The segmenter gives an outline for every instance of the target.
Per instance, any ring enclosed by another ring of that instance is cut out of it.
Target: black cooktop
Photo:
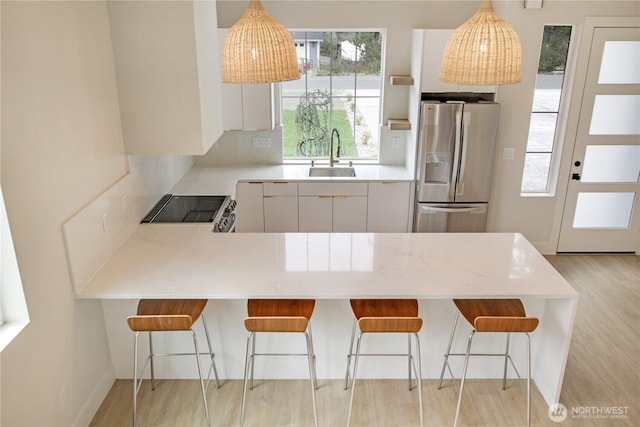
[[[143,219],[141,223],[169,223],[192,222],[213,222],[216,215],[223,205],[228,196],[204,196],[178,195],[166,194]]]

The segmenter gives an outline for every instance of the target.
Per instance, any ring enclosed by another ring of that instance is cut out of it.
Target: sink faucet
[[[338,130],[335,128],[333,128],[330,141],[330,151],[329,166],[333,168],[334,164],[339,162],[338,158],[340,157],[341,145],[340,136]],[[336,159],[335,160],[333,154],[334,150],[334,135],[336,135],[338,139],[338,144],[337,148]]]

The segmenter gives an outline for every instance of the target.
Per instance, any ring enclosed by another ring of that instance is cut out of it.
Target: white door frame
[[[568,114],[565,137],[561,155],[561,163],[558,175],[558,183],[552,233],[555,248],[557,248],[560,236],[563,214],[572,167],[572,161],[580,117],[583,94],[585,87],[591,47],[595,29],[603,27],[615,28],[632,27],[638,27],[638,17],[586,17],[583,25],[576,28],[580,43],[573,69],[573,83],[569,92],[564,95],[569,96],[571,107]],[[640,238],[635,252],[640,255]]]

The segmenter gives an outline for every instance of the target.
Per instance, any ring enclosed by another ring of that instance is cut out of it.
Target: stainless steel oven
[[[234,232],[236,216],[235,211],[236,202],[229,196],[179,195],[166,194],[160,200],[148,214],[143,218],[142,223],[187,223],[208,222],[213,223],[213,232]]]

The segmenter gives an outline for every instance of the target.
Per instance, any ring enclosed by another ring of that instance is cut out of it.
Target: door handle
[[[572,180],[577,180],[578,182],[581,178],[580,174],[578,173],[573,173],[572,176]]]
[[[450,207],[428,206],[424,206],[420,208],[422,212],[445,213],[486,213],[486,206],[474,207]]]

